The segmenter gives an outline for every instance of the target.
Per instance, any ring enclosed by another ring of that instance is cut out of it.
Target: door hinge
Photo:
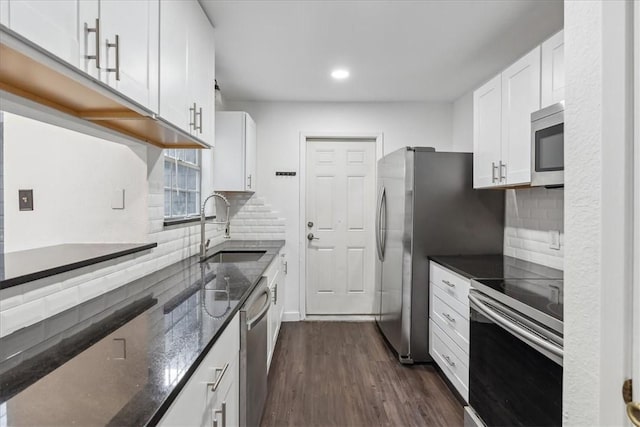
[[[626,404],[632,402],[632,379],[628,379],[623,382],[622,391],[622,396],[625,403]]]

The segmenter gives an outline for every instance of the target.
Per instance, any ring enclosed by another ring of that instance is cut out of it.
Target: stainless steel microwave
[[[531,169],[532,173],[531,186],[560,187],[564,185],[564,102],[559,102],[531,114]]]

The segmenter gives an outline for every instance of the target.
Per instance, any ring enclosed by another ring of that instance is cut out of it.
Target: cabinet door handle
[[[106,71],[109,72],[115,72],[116,80],[119,81],[120,79],[120,50],[119,35],[115,34],[115,43],[110,43],[107,38],[106,42],[107,52],[109,48],[115,48],[115,67],[107,68]]]
[[[227,362],[223,368],[215,368],[214,371],[217,372],[221,372],[220,374],[213,383],[209,382],[208,384],[207,382],[207,386],[211,387],[211,391],[213,392],[217,391],[218,386],[219,387],[220,383],[226,372],[229,366],[229,362],[228,364]]]
[[[496,166],[495,162],[492,162],[492,183],[495,183],[497,180],[496,173],[497,168],[498,170],[498,166]]]
[[[222,418],[222,427],[226,427],[226,402],[221,403],[221,409],[217,409],[213,411],[213,427],[218,427],[218,423],[217,416],[219,414],[221,414]]]
[[[283,264],[283,268],[285,276],[287,273],[288,275],[288,261],[284,261]]]
[[[451,360],[451,358],[447,355],[442,354],[442,356],[447,362],[450,366],[455,367],[456,365],[456,363],[455,362]]]
[[[252,188],[252,176],[250,173],[248,176],[248,183],[247,187],[250,188]]]
[[[202,107],[200,107],[198,112],[194,112],[194,123],[199,123],[194,126],[194,130],[198,130],[201,135],[202,133]],[[195,108],[195,103],[194,106]]]
[[[95,33],[95,55],[90,55],[86,54],[85,58],[89,60],[96,60],[96,68],[100,70],[100,22],[99,18],[96,18],[95,23],[95,27],[91,28],[85,22],[85,33],[87,34],[91,33]],[[88,47],[85,44],[85,53]]]
[[[456,319],[452,317],[452,316],[447,313],[443,312],[442,314],[448,321],[456,323]]]
[[[507,164],[500,161],[499,164],[500,173],[499,176],[501,182],[503,180],[506,181],[506,172]],[[503,175],[503,171],[504,169],[504,173]]]
[[[443,279],[442,282],[446,285],[451,288],[455,288],[456,285],[453,283],[447,280]]]
[[[197,126],[196,113],[197,106],[195,102],[194,102],[192,107],[189,108],[190,114],[190,122],[189,124],[191,128],[195,131],[197,130]]]

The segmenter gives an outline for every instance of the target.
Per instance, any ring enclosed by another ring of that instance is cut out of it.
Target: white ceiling
[[[452,101],[483,82],[563,26],[563,0],[470,0],[378,1],[244,0],[200,0],[216,29],[216,76],[226,100],[300,101]],[[350,69],[351,77],[344,81],[334,81],[329,73],[336,66]]]

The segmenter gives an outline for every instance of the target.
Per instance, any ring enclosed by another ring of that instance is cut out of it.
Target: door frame
[[[299,320],[304,320],[307,318],[306,311],[306,203],[306,183],[307,141],[310,139],[344,140],[355,139],[363,139],[372,140],[376,145],[376,159],[374,181],[377,182],[377,161],[384,156],[384,138],[382,132],[300,132],[299,141],[299,169],[300,173],[299,188],[299,231],[298,235],[299,257],[299,302]],[[333,320],[337,320],[340,316],[330,316]]]
[[[640,1],[633,2],[634,14],[634,62],[633,66],[635,78],[633,83],[634,87],[634,102],[632,107],[634,120],[633,152],[634,156],[633,173],[633,228],[634,232],[633,241],[632,258],[637,260],[640,255],[640,117],[637,117],[640,113]],[[631,345],[631,377],[635,383],[633,389],[633,398],[634,402],[640,402],[640,267],[637,262],[633,265],[632,294],[633,300],[632,304]]]

